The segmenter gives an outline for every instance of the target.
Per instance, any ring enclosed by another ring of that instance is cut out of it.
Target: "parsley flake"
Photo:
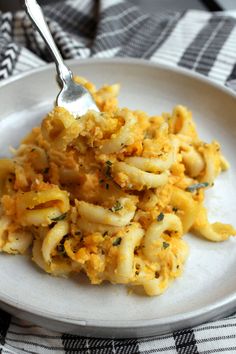
[[[169,243],[168,243],[164,241],[163,244],[163,248],[165,249],[169,247]]]
[[[111,176],[111,168],[112,164],[111,161],[107,160],[109,161],[106,161],[106,165],[105,172],[106,177],[110,178]]]
[[[115,203],[110,210],[113,212],[115,212],[121,210],[123,207],[119,201],[116,201]]]
[[[123,238],[119,237],[113,242],[113,246],[117,246],[121,244],[122,239]]]
[[[66,252],[64,245],[65,240],[68,238],[68,234],[66,234],[61,240],[59,244],[57,246],[57,252],[60,254],[58,255],[65,256],[67,255]]]
[[[65,251],[64,244],[61,244],[57,245],[57,250],[60,255],[65,255],[66,252]]]
[[[60,221],[65,219],[67,215],[67,213],[65,213],[58,216],[59,217],[51,218],[52,221]]]
[[[207,182],[202,182],[204,183],[199,183],[191,185],[186,188],[186,191],[190,192],[194,192],[199,189],[208,187],[209,185],[209,183]]]
[[[49,172],[49,167],[46,167],[42,172],[46,174]]]
[[[164,218],[164,214],[161,212],[157,217],[157,221],[159,221],[159,222],[163,220]]]

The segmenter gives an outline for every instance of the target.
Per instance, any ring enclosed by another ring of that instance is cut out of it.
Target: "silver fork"
[[[88,90],[86,90],[83,86],[78,84],[74,82],[72,73],[70,69],[66,66],[58,49],[53,39],[45,19],[41,8],[38,4],[36,0],[24,0],[23,3],[25,7],[27,13],[34,25],[36,29],[40,34],[44,41],[48,47],[52,55],[56,65],[57,73],[61,90],[58,95],[56,99],[56,105],[60,106],[65,108],[76,117],[80,116],[84,114],[89,110],[99,111],[97,106]]]

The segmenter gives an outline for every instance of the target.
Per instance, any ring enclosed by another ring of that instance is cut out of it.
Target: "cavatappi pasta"
[[[143,112],[117,108],[119,85],[105,86],[97,91],[94,85],[81,78],[75,79],[89,89],[102,113],[91,111],[77,119],[64,109],[57,107],[44,118],[40,127],[36,127],[24,139],[12,158],[0,159],[0,251],[15,254],[22,254],[31,249],[33,261],[46,272],[55,275],[66,276],[73,272],[85,272],[93,284],[99,284],[106,280],[115,283],[142,286],[148,295],[158,295],[164,292],[172,280],[181,275],[185,261],[188,255],[188,247],[182,236],[189,231],[196,233],[211,241],[223,241],[236,234],[236,230],[230,225],[217,222],[213,224],[209,223],[204,203],[205,190],[213,186],[214,181],[218,174],[227,169],[229,165],[221,154],[219,142],[206,143],[200,140],[190,111],[182,106],[176,106],[171,114],[150,117]]]

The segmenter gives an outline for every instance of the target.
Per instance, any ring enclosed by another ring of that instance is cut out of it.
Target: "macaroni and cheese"
[[[150,117],[144,112],[118,108],[117,99],[119,85],[105,86],[97,90],[92,83],[78,77],[77,81],[85,86],[92,94],[101,112],[90,111],[76,119],[62,107],[56,107],[43,120],[41,126],[33,129],[23,140],[20,146],[16,150],[12,149],[13,157],[0,160],[0,251],[12,254],[24,254],[28,249],[32,254],[32,259],[38,266],[48,273],[59,276],[66,276],[74,272],[85,272],[93,285],[104,281],[135,286],[142,286],[148,295],[159,295],[166,290],[170,282],[181,275],[188,253],[188,246],[182,236],[190,230],[211,241],[223,241],[236,234],[236,230],[230,225],[217,222],[209,223],[204,202],[205,191],[213,186],[215,178],[230,166],[222,155],[218,141],[205,143],[198,136],[191,112],[184,106],[176,106],[171,114],[164,114]]]

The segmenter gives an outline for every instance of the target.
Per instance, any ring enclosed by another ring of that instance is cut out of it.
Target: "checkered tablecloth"
[[[137,7],[125,0],[67,0],[67,1],[45,6],[44,11],[56,43],[65,59],[99,57],[103,58],[116,57],[134,57],[186,68],[206,76],[210,79],[236,90],[236,19],[229,13],[212,13],[196,11],[189,11],[182,13],[168,13],[152,16],[141,12]],[[122,354],[143,353],[147,354],[156,353],[187,354],[236,353],[236,315],[210,323],[161,336],[138,339],[105,339],[87,338],[66,334],[53,332],[22,320],[15,318],[0,310],[0,353],[55,353]],[[23,11],[15,13],[0,13],[0,79],[3,80],[11,76],[46,64],[51,58],[41,38],[33,29],[31,23]]]

